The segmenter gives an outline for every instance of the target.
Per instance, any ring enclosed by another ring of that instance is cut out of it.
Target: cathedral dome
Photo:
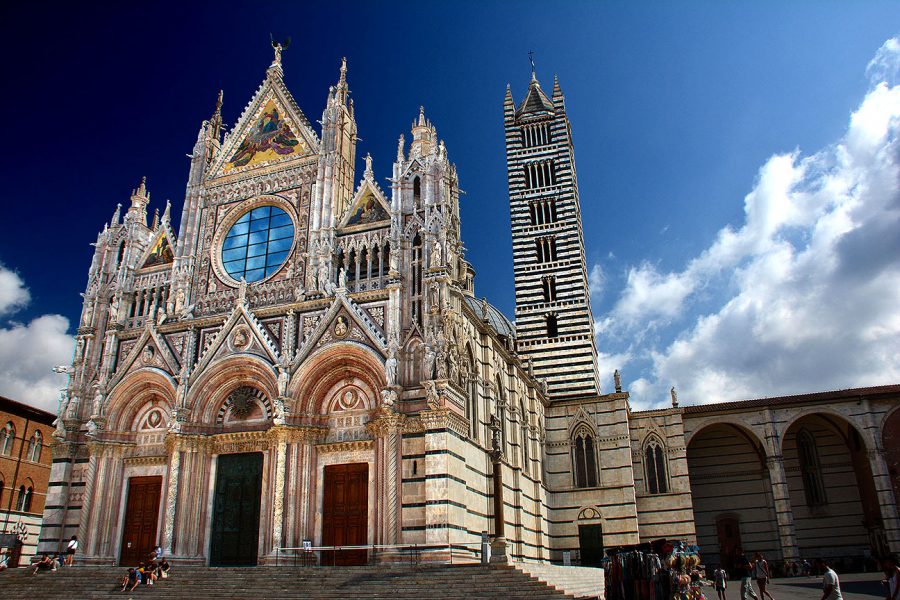
[[[495,330],[499,335],[511,338],[515,337],[515,328],[511,321],[498,309],[485,300],[480,300],[472,296],[467,295],[463,297],[468,305],[476,315],[483,315],[483,307],[487,307],[487,315],[486,320]]]

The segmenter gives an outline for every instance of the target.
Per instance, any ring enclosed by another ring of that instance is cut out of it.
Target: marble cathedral
[[[413,122],[409,144],[401,134],[387,189],[378,184],[371,156],[357,178],[357,126],[344,63],[327,96],[318,134],[285,86],[279,45],[274,62],[230,133],[223,133],[220,99],[196,138],[177,235],[168,205],[148,222],[149,191],[144,180],[98,235],[84,298],[69,389],[56,426],[51,480],[40,549],[53,550],[77,533],[84,562],[132,564],[159,542],[175,560],[214,565],[262,564],[307,540],[316,546],[421,544],[465,554],[495,529],[499,507],[505,527],[496,549],[517,560],[559,560],[568,549],[584,564],[594,564],[604,548],[665,537],[698,541],[725,556],[736,540],[725,522],[759,547],[786,559],[804,551],[802,529],[789,505],[812,479],[791,475],[802,431],[849,440],[842,465],[857,463],[870,485],[840,491],[856,495],[854,509],[835,518],[866,521],[868,529],[827,543],[856,550],[875,542],[900,550],[900,535],[883,434],[900,392],[891,386],[830,399],[830,410],[845,420],[819,418],[821,399],[787,398],[765,404],[733,403],[724,416],[711,407],[677,407],[633,413],[617,376],[614,392],[600,393],[570,124],[559,83],[548,97],[535,76],[518,106],[508,88],[504,108],[515,269],[516,325],[474,292],[474,275],[460,238],[459,179],[447,149],[423,109]],[[716,471],[715,443],[746,445],[759,460],[740,467],[732,482],[720,467],[716,493],[704,474]],[[871,424],[858,425],[852,406],[865,394]],[[757,504],[729,508],[727,497],[747,503],[749,484]],[[814,496],[808,519],[821,521],[820,498]],[[867,494],[876,512],[861,508]],[[813,422],[797,432],[799,417]],[[493,483],[503,478],[499,500]]]

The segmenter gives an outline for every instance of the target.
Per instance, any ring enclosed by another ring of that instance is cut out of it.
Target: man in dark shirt
[[[738,557],[735,564],[741,579],[741,587],[740,596],[741,600],[747,600],[747,598],[759,599],[752,587],[752,564],[741,548],[737,548]]]

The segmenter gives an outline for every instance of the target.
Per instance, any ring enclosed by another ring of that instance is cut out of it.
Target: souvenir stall
[[[706,600],[700,584],[704,576],[701,570],[699,548],[682,542],[659,541],[651,543],[608,549],[602,565],[605,571],[606,600]]]

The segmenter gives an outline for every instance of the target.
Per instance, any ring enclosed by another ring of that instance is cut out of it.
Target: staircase
[[[157,582],[153,587],[139,586],[133,593],[121,592],[121,580],[127,570],[121,567],[71,567],[32,576],[29,569],[15,569],[0,573],[0,595],[5,600],[57,600],[61,599],[86,600],[113,598],[137,598],[207,600],[219,599],[248,600],[286,599],[325,600],[379,598],[424,600],[430,598],[470,600],[496,598],[527,600],[575,598],[511,566],[453,565],[411,567],[381,566],[323,568],[262,567],[230,568],[182,567],[173,564],[172,577]]]

